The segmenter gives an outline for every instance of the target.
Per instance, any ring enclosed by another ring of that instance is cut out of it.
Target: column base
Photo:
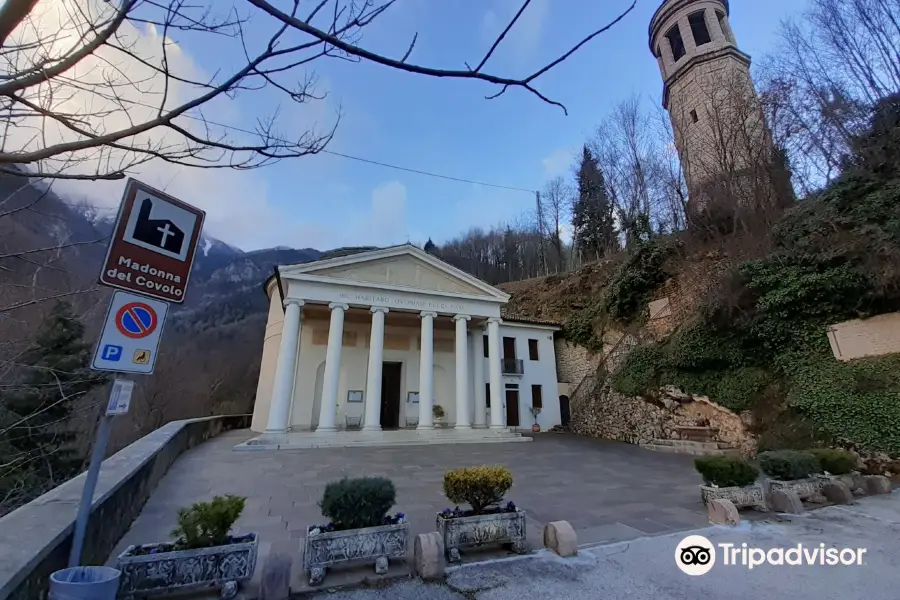
[[[361,431],[368,432],[381,432],[383,428],[380,425],[376,426],[364,426]]]
[[[337,432],[337,428],[334,426],[319,426],[315,429],[314,433],[332,433]]]
[[[458,425],[455,425],[454,429],[459,430],[471,430],[472,428],[471,426],[467,424],[461,424],[463,425],[456,424]]]
[[[288,433],[289,428],[277,429],[268,429],[268,428],[264,430],[264,435],[268,436],[273,435],[283,435]]]
[[[494,424],[490,425],[490,429],[500,430],[501,429],[505,429],[508,427],[504,425],[492,425]]]
[[[435,429],[435,428],[433,424],[429,424],[425,425],[421,424],[416,426],[416,430],[431,430]]]
[[[486,429],[488,426],[485,424],[474,424],[473,423],[472,428],[477,429]]]

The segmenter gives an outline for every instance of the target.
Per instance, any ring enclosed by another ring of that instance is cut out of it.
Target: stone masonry
[[[751,57],[739,50],[728,19],[729,0],[665,0],[653,16],[649,29],[650,49],[657,59],[664,84],[663,103],[670,116],[680,159],[691,196],[694,201],[726,172],[749,175],[768,162],[769,137],[750,74]],[[732,193],[744,187],[728,185]]]
[[[613,391],[608,381],[602,381],[583,400],[572,407],[572,431],[583,435],[638,444],[649,444],[655,440],[678,439],[677,427],[696,426],[704,422],[718,430],[716,440],[738,449],[745,455],[756,454],[756,440],[749,431],[747,420],[703,397],[685,395],[672,388],[661,391],[657,400],[652,401],[639,397],[627,397]]]

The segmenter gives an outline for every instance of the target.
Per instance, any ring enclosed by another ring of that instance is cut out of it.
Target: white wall
[[[523,360],[524,376],[503,375],[504,389],[501,395],[504,405],[501,409],[505,411],[505,389],[507,384],[519,384],[519,428],[529,429],[535,420],[529,411],[532,405],[532,385],[542,385],[543,408],[537,420],[543,431],[561,423],[555,353],[553,334],[558,328],[553,327],[505,322],[500,326],[501,346],[502,353],[502,337],[511,337],[515,339],[516,358]],[[538,339],[538,361],[529,360],[528,339]],[[482,351],[482,359],[485,363],[485,378],[489,381],[489,364]]]
[[[328,326],[328,320],[303,319],[290,423],[292,430],[313,430],[318,422]],[[339,429],[345,426],[346,416],[357,417],[364,415],[364,403],[347,403],[348,390],[365,390],[368,364],[370,325],[365,323],[345,323],[339,382],[337,415],[336,422]],[[385,336],[405,336],[409,345],[406,350],[384,347],[383,362],[401,362],[400,427],[406,426],[406,415],[418,418],[418,404],[407,403],[408,391],[419,391],[419,329],[386,324]],[[446,413],[445,422],[455,424],[455,356],[453,351],[444,349],[453,346],[454,332],[435,331],[434,388],[435,403],[442,405]]]

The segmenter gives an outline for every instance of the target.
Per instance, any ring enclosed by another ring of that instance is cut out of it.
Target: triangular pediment
[[[501,300],[509,299],[507,294],[411,245],[405,245],[304,264],[280,268],[282,276],[304,275],[343,281],[447,293],[455,293]]]

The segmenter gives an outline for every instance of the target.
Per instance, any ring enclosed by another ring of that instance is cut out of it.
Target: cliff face
[[[612,258],[595,263],[591,263],[571,273],[558,274],[501,284],[499,288],[510,294],[511,298],[505,309],[510,313],[540,319],[563,323],[570,314],[594,304],[601,295],[617,265],[622,261],[618,258]]]

